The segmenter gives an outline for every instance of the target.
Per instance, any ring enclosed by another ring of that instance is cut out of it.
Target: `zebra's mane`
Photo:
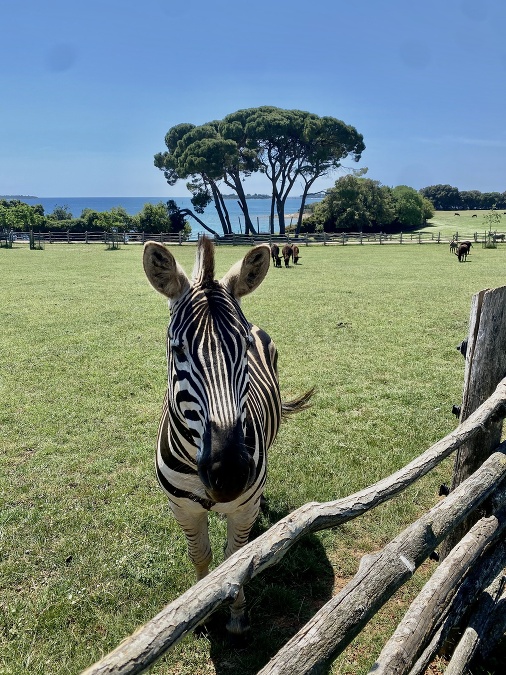
[[[197,248],[195,263],[192,275],[194,284],[204,288],[213,286],[215,269],[214,264],[214,243],[207,237],[204,236],[200,238]]]

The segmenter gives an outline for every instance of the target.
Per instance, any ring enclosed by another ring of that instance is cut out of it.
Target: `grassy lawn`
[[[472,239],[475,232],[482,238],[485,232],[489,231],[489,225],[485,217],[492,212],[488,210],[467,211],[458,211],[458,217],[454,211],[437,211],[432,219],[428,222],[426,227],[419,230],[422,232],[434,233],[436,236],[439,231],[442,237],[448,238],[458,233],[460,240],[470,238]],[[503,232],[506,227],[506,215],[499,211],[501,218],[497,227],[497,232]]]
[[[0,349],[0,671],[2,675],[76,674],[105,654],[194,582],[183,535],[173,521],[154,474],[153,451],[164,388],[167,309],[164,299],[150,288],[142,270],[140,246],[123,246],[117,251],[106,251],[104,246],[47,245],[44,251],[29,251],[26,245],[0,251],[2,286]],[[420,245],[303,247],[299,267],[271,269],[262,287],[242,302],[247,317],[269,332],[278,345],[281,388],[287,399],[316,384],[314,407],[284,424],[270,456],[267,496],[270,508],[256,526],[255,535],[304,502],[333,500],[362,488],[400,468],[457,425],[450,408],[461,399],[464,363],[455,346],[466,336],[472,293],[506,283],[506,248],[473,248],[467,262],[459,264],[446,245]],[[277,567],[265,572],[245,588],[252,615],[252,645],[235,653],[225,646],[220,615],[209,639],[190,636],[151,669],[155,675],[256,673],[293,633],[355,573],[361,556],[383,545],[436,501],[439,485],[452,479],[450,461],[390,503],[345,526],[305,539]],[[332,674],[366,672],[409,602],[436,564],[429,561],[406,588],[402,589],[332,667]],[[221,247],[217,250],[217,274],[223,274],[248,249]],[[212,517],[211,528],[216,564],[221,560],[225,521]],[[189,273],[193,267],[194,246],[176,247],[175,255]]]

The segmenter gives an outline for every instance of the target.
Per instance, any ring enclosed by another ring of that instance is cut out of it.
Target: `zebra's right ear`
[[[251,248],[242,261],[237,262],[221,280],[220,282],[237,300],[255,290],[262,282],[270,268],[270,258],[271,260],[270,247],[266,244],[261,244]]]
[[[165,246],[149,240],[144,246],[143,261],[144,269],[147,277],[152,286],[159,292],[171,300],[175,300],[181,296],[186,289],[190,287],[190,282],[185,272],[176,261],[171,252]]]

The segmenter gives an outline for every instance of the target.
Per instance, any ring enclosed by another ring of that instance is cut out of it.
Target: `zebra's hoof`
[[[238,634],[234,633],[227,632],[227,639],[229,644],[231,648],[238,650],[242,649],[246,649],[251,643],[251,631],[247,630],[246,632]]]
[[[251,634],[249,617],[246,611],[245,613],[239,616],[231,617],[230,618],[226,625],[228,640],[230,646],[236,649],[242,649],[247,647],[251,640]]]

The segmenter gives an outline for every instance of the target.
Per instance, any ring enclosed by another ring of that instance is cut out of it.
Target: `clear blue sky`
[[[342,119],[363,134],[366,147],[361,163],[348,166],[368,166],[368,176],[386,185],[406,184],[416,188],[446,182],[462,190],[506,191],[506,0],[365,0],[354,2],[347,0],[256,0],[252,2],[213,0],[3,0],[0,11],[0,194],[32,194],[38,196],[187,196],[184,182],[170,188],[153,164],[153,154],[164,149],[164,135],[170,127],[181,122],[204,123],[239,109],[264,105],[301,109]],[[246,191],[268,191],[261,178],[251,178]],[[333,185],[338,175],[315,184],[316,190]]]

